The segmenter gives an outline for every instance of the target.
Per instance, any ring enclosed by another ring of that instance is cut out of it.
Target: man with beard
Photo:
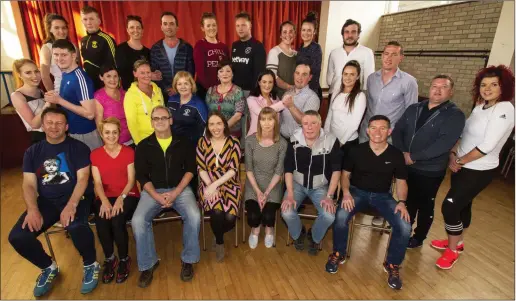
[[[187,42],[177,37],[178,24],[178,20],[175,14],[171,12],[163,12],[161,16],[161,29],[165,36],[164,38],[158,41],[151,47],[150,54],[150,61],[152,70],[161,72],[156,74],[158,79],[161,74],[161,79],[155,81],[161,89],[164,96],[172,94],[171,86],[175,74],[180,71],[188,71],[194,78],[195,72],[195,68],[193,58],[193,47]]]
[[[329,58],[326,80],[329,87],[329,100],[331,100],[332,95],[339,91],[342,80],[342,72],[345,65],[348,61],[353,60],[358,61],[362,70],[360,77],[360,80],[363,84],[362,90],[367,90],[367,86],[366,82],[369,75],[375,71],[374,53],[371,49],[358,43],[361,31],[361,25],[356,21],[348,18],[341,29],[341,34],[344,42],[343,46],[335,49],[331,51]]]

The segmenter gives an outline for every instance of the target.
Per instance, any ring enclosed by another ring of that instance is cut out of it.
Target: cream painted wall
[[[488,61],[488,65],[496,65],[503,64],[508,66],[510,65],[514,55],[515,49],[514,42],[515,44],[515,30],[514,25],[515,19],[515,5],[513,1],[504,1],[492,46],[490,56]]]
[[[327,88],[326,79],[326,74],[329,56],[331,51],[336,48],[342,47],[342,42],[341,29],[346,20],[350,18],[355,20],[361,23],[362,31],[359,42],[375,51],[378,46],[380,17],[387,12],[389,1],[322,1],[320,22],[319,41],[323,51],[323,61],[320,82],[322,88]]]

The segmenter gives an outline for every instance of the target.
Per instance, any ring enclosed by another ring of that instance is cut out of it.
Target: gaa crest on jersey
[[[97,41],[93,41],[92,44],[92,48],[98,48],[98,45]]]

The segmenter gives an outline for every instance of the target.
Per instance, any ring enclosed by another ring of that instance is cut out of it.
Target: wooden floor
[[[137,287],[138,276],[134,240],[130,232],[130,255],[134,260],[129,279],[123,284],[100,284],[94,292],[84,296],[79,293],[82,276],[82,262],[71,241],[62,234],[55,234],[51,238],[61,272],[54,288],[46,298],[51,299],[318,299],[514,299],[514,198],[514,179],[512,174],[508,180],[498,178],[475,199],[472,225],[467,234],[464,252],[452,270],[444,271],[437,269],[434,263],[439,253],[428,245],[430,240],[444,237],[443,221],[440,212],[441,202],[449,186],[449,177],[446,178],[438,194],[434,225],[423,248],[408,251],[401,272],[404,285],[402,291],[394,291],[388,287],[382,265],[388,236],[365,229],[356,229],[351,258],[333,275],[326,273],[324,269],[328,254],[332,250],[331,230],[325,238],[323,251],[313,257],[285,245],[287,232],[284,223],[279,223],[277,247],[269,249],[264,248],[262,233],[258,249],[252,250],[241,242],[241,234],[238,248],[233,247],[233,231],[225,236],[227,255],[223,263],[216,263],[214,252],[201,251],[201,260],[195,267],[195,277],[190,283],[180,281],[181,223],[175,222],[155,225],[156,247],[163,262],[155,272],[152,284],[144,289]],[[25,207],[21,195],[21,169],[2,170],[1,182],[1,299],[33,299],[32,289],[39,270],[17,254],[9,244],[7,238],[9,231]],[[99,261],[104,259],[97,239],[97,254]],[[213,235],[208,235],[209,246]]]

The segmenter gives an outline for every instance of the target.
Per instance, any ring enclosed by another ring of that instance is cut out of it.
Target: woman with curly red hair
[[[450,269],[464,250],[464,232],[469,226],[471,221],[472,201],[481,191],[487,187],[494,177],[495,171],[499,164],[499,153],[513,130],[515,111],[511,101],[514,97],[515,79],[513,74],[506,66],[500,65],[481,69],[476,75],[472,92],[475,106],[470,116],[467,120],[461,137],[451,151],[449,159],[449,167],[452,171],[451,180],[451,187],[442,204],[442,211],[448,239],[431,241],[432,247],[445,251],[435,264],[442,269]]]

